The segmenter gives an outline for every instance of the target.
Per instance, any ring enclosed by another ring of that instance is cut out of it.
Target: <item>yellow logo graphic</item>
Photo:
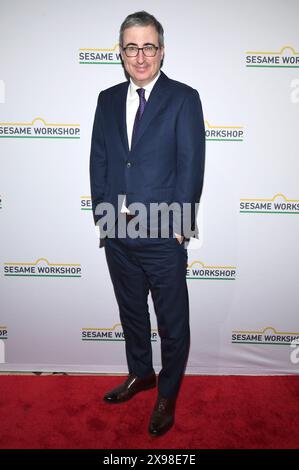
[[[209,266],[198,260],[194,260],[191,264],[187,266],[186,277],[187,279],[210,280],[235,280],[236,272],[236,266]]]
[[[266,51],[250,51],[246,52],[246,67],[257,67],[280,68],[299,68],[299,53],[291,46],[287,45],[283,46],[279,52]]]
[[[288,199],[283,193],[278,193],[271,198],[240,198],[240,213],[245,213],[282,214],[299,214],[299,200],[293,199]]]
[[[113,48],[79,48],[79,64],[99,64],[101,65],[106,64],[121,64],[121,56],[119,50],[119,45],[120,44],[116,43]]]
[[[57,263],[50,263],[46,258],[40,258],[36,260],[38,261],[25,263],[23,262],[16,262],[4,263],[4,276],[35,277],[81,277],[81,264]]]
[[[205,119],[205,132],[207,141],[243,141],[244,137],[244,126],[230,126],[212,125]]]
[[[80,139],[80,124],[51,123],[47,123],[42,117],[36,117],[32,122],[0,122],[0,138],[30,138],[75,139]]]
[[[120,323],[115,323],[112,328],[82,328],[81,333],[81,337],[82,341],[123,341],[125,340],[123,331]],[[156,343],[158,335],[157,330],[153,329],[151,331],[151,341]]]
[[[232,330],[232,343],[239,344],[250,344],[285,345],[289,345],[295,340],[299,339],[299,332],[282,332],[277,330],[271,326],[268,326],[261,330]]]

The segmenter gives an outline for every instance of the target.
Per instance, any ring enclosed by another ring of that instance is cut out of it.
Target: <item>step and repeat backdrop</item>
[[[295,0],[254,0],[243,2],[230,0],[140,1],[64,0],[28,1],[2,0],[0,4],[0,183],[0,371],[126,372],[126,364],[123,334],[103,249],[99,249],[99,240],[92,218],[89,179],[89,157],[91,133],[97,99],[99,91],[125,80],[119,54],[118,33],[120,24],[129,13],[144,9],[155,15],[164,26],[166,49],[163,71],[171,78],[187,83],[199,91],[204,109],[207,147],[205,180],[199,215],[200,240],[190,243],[187,273],[191,311],[192,342],[187,374],[294,374],[299,372],[299,161],[298,146],[299,124],[299,3]],[[152,341],[156,370],[160,368],[160,347],[154,310],[151,303]]]

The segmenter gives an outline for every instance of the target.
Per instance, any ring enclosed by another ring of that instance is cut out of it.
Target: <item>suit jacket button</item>
[[[127,166],[126,164],[127,168],[129,168],[131,167],[131,162],[127,162]]]

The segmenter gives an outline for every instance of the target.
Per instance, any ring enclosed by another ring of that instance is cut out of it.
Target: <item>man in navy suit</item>
[[[149,433],[154,436],[162,435],[170,429],[174,422],[175,406],[188,355],[190,338],[188,294],[186,280],[187,252],[185,241],[196,231],[196,209],[202,192],[205,152],[205,133],[200,99],[197,91],[186,85],[170,79],[160,70],[164,55],[163,26],[151,15],[143,11],[128,16],[120,27],[120,47],[123,64],[129,80],[101,92],[99,96],[93,128],[90,163],[91,194],[94,220],[101,228],[101,246],[105,246],[106,257],[118,305],[125,341],[129,375],[123,383],[105,395],[104,400],[109,403],[118,403],[131,399],[136,393],[156,387],[156,377],[152,363],[151,330],[147,299],[151,291],[161,342],[162,367],[158,377],[158,397],[149,422]],[[152,227],[150,205],[164,206]],[[101,208],[112,207],[115,218],[108,220]],[[164,235],[166,214],[168,234]],[[183,208],[188,207],[188,217],[184,215]],[[140,228],[139,236],[132,235]],[[129,232],[130,223],[135,230]]]

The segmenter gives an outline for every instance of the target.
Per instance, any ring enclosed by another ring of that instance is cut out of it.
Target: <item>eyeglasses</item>
[[[136,57],[141,49],[145,57],[154,57],[156,54],[159,47],[158,47],[154,45],[147,45],[141,48],[137,48],[139,47],[129,45],[129,46],[123,48],[124,51],[127,57]]]

